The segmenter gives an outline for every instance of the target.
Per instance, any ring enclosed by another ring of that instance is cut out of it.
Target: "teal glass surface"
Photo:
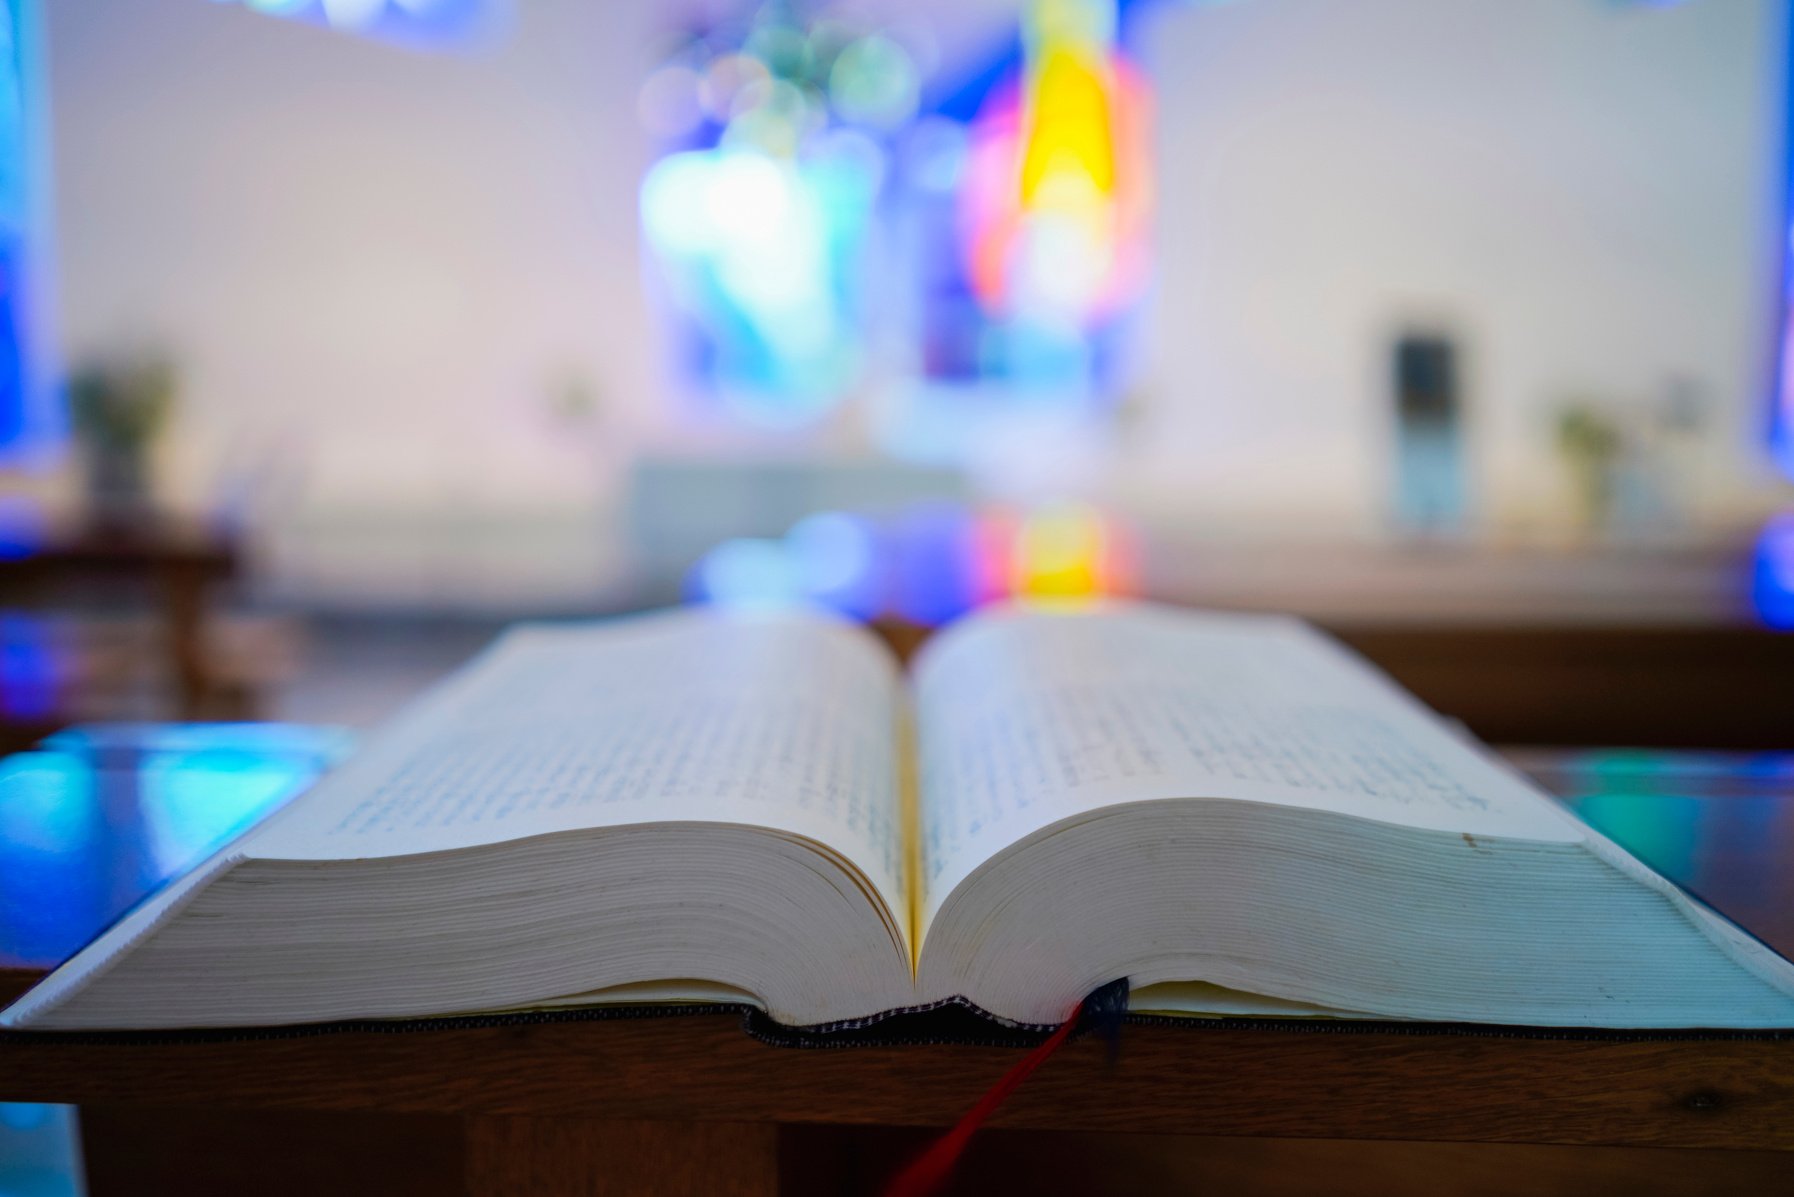
[[[1560,753],[1525,764],[1529,773],[1579,817],[1699,899],[1733,919],[1786,956],[1794,957],[1794,753],[1737,754],[1619,750]]]
[[[96,727],[59,733],[34,750],[0,760],[0,967],[47,968],[67,957],[138,902],[195,865],[299,793],[348,750],[349,736],[340,730],[271,724]]]

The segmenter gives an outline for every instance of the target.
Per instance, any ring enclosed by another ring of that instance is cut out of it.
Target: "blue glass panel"
[[[36,0],[0,0],[0,462],[30,461],[60,440],[61,425],[51,401],[36,348],[43,332],[37,325],[43,310],[36,284],[40,246],[38,213],[40,209],[38,133],[41,126]]]
[[[1783,53],[1784,95],[1781,168],[1784,185],[1781,230],[1785,241],[1779,248],[1782,271],[1782,302],[1778,368],[1772,388],[1769,421],[1769,439],[1771,455],[1789,477],[1794,479],[1794,18],[1788,21],[1788,41]]]

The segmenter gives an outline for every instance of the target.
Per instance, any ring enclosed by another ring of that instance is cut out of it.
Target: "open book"
[[[1087,613],[998,612],[967,619],[928,645],[908,679],[871,634],[822,616],[673,613],[591,626],[523,626],[420,701],[336,773],[164,893],[143,904],[0,1016],[14,1028],[137,1028],[274,1024],[620,1002],[741,1000],[795,1026],[844,1024],[957,998],[1015,1024],[1053,1024],[1102,983],[1128,977],[1136,1011],[1374,1017],[1577,1026],[1794,1026],[1794,967],[1581,824],[1345,650],[1295,620],[1120,605]]]

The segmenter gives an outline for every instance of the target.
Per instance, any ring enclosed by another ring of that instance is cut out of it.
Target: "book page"
[[[901,690],[895,662],[869,633],[829,617],[798,615],[733,616],[687,611],[596,624],[521,626],[373,738],[362,752],[258,831],[243,846],[249,856],[280,859],[333,859],[399,855],[472,846],[566,830],[663,821],[717,821],[769,827],[814,839],[848,859],[871,881],[900,923],[907,908],[896,790],[895,725]]]
[[[925,651],[914,676],[921,757],[921,900],[925,919],[972,869],[1011,843],[1060,819],[1119,803],[1164,798],[1230,798],[1305,807],[1440,831],[1564,842],[1583,838],[1575,821],[1463,740],[1433,714],[1350,653],[1298,621],[1270,616],[1202,614],[1142,605],[1119,605],[1082,613],[1004,611],[976,618],[950,631]]]

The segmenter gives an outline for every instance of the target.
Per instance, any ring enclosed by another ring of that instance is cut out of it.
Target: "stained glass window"
[[[43,379],[40,320],[44,306],[37,295],[38,255],[45,251],[39,228],[42,202],[37,190],[42,175],[38,139],[44,116],[38,109],[36,0],[0,0],[0,460],[29,460],[59,440],[60,425]]]

